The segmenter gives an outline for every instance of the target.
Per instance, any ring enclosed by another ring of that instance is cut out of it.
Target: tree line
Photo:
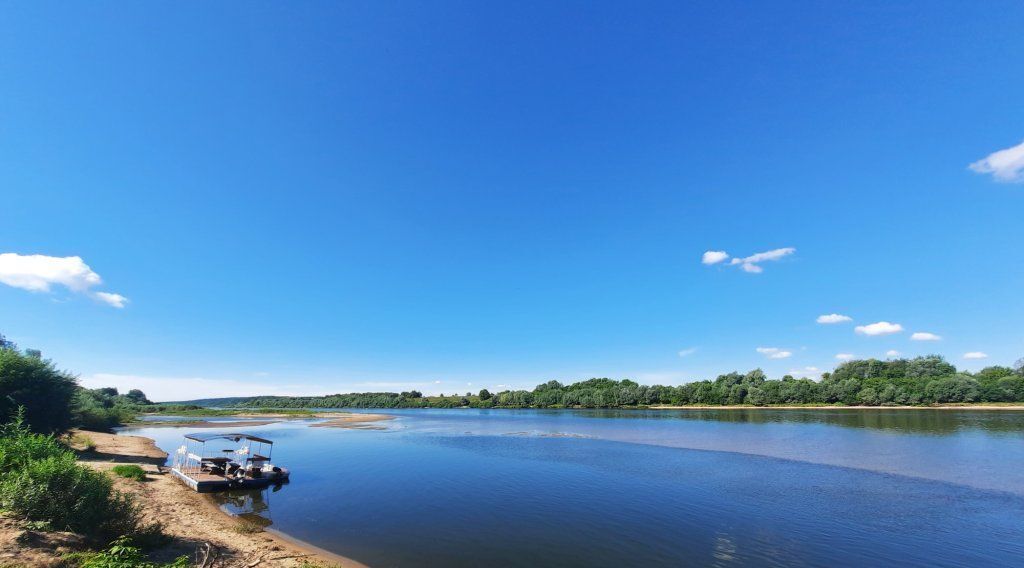
[[[678,406],[693,405],[846,405],[882,406],[988,402],[993,403],[1024,402],[1024,359],[1014,367],[991,366],[974,373],[959,370],[937,354],[909,359],[878,360],[874,359],[848,361],[823,374],[820,381],[786,375],[778,380],[768,379],[760,368],[743,374],[736,372],[720,375],[716,379],[691,382],[676,386],[642,385],[634,381],[598,378],[567,384],[553,380],[539,385],[532,390],[507,390],[492,394],[485,389],[476,394],[427,397],[416,391],[336,394],[311,397],[256,397],[235,401],[239,408],[439,408],[462,407],[493,408],[611,408],[666,405]]]

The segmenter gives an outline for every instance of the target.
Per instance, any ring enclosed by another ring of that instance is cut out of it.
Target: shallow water
[[[684,566],[1022,566],[1024,542],[1024,412],[928,410],[716,410],[601,411],[459,410],[385,411],[400,416],[383,431],[310,428],[307,420],[247,428],[275,440],[274,461],[292,469],[292,482],[278,489],[224,496],[225,507],[262,518],[289,535],[375,566],[606,566],[637,565]],[[177,447],[186,428],[137,428],[131,432],[152,437],[165,451]]]

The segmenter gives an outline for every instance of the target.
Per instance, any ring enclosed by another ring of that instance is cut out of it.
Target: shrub
[[[73,445],[81,447],[82,450],[88,452],[94,451],[97,447],[95,441],[91,438],[87,436],[79,434],[77,434],[71,437],[71,442]]]
[[[19,419],[12,423],[0,426],[0,507],[28,521],[48,523],[54,530],[68,530],[81,533],[91,538],[106,540],[125,534],[138,534],[154,530],[141,528],[139,510],[129,497],[114,490],[112,479],[105,474],[76,463],[74,454],[51,436],[32,433]]]
[[[110,544],[106,550],[93,554],[80,554],[76,557],[81,559],[80,568],[184,568],[189,567],[188,556],[181,556],[171,563],[165,564],[158,564],[147,561],[139,548],[135,546],[130,538],[122,536]]]
[[[6,422],[14,417],[20,407],[24,408],[24,418],[34,431],[42,433],[55,433],[64,431],[71,425],[72,409],[72,402],[78,387],[75,378],[64,372],[56,370],[51,362],[37,358],[23,355],[12,349],[0,349],[0,421]]]
[[[58,457],[71,454],[65,446],[52,436],[32,433],[23,421],[23,412],[19,411],[14,421],[0,426],[0,477],[7,473],[24,467],[30,462],[51,457]]]
[[[79,389],[74,399],[74,424],[83,429],[97,431],[107,431],[134,418],[134,411],[123,404],[118,395],[111,396],[105,393],[106,389],[97,389],[93,390]]]
[[[121,477],[142,481],[146,479],[146,473],[140,466],[132,464],[133,465],[118,465],[112,468],[113,473]]]
[[[5,475],[0,484],[0,506],[31,521],[47,521],[57,530],[69,530],[97,538],[110,538],[117,535],[132,534],[139,530],[139,513],[131,497],[113,490],[111,479],[103,473],[77,464],[71,454],[29,462],[25,467]]]

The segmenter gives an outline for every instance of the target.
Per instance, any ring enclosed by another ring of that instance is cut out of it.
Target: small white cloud
[[[898,357],[902,354],[899,351],[895,350],[889,350],[886,352],[886,356],[891,357]]]
[[[117,308],[124,308],[126,303],[128,302],[128,298],[119,294],[103,292],[96,292],[93,296],[98,300],[111,306]]]
[[[938,341],[942,339],[941,336],[932,333],[926,332],[914,332],[910,337],[911,340],[918,341]]]
[[[847,361],[853,359],[855,355],[848,353],[839,353],[835,355],[835,359],[843,361]]]
[[[828,314],[819,316],[816,320],[817,323],[822,324],[834,324],[847,322],[852,321],[852,318],[848,316],[835,313],[831,313],[833,314]]]
[[[855,332],[859,334],[871,336],[894,334],[903,331],[903,327],[899,324],[896,324],[884,321],[874,323],[855,327]]]
[[[792,369],[787,373],[795,377],[814,378],[819,377],[821,373],[818,367],[811,366],[807,366],[801,369]]]
[[[697,347],[691,347],[693,348],[688,348],[678,351],[678,356],[681,357],[686,357],[690,355],[691,355],[697,351]]]
[[[741,258],[732,258],[729,262],[729,266],[739,266],[741,270],[750,273],[760,273],[764,270],[758,263],[769,261],[775,261],[792,254],[797,250],[792,247],[781,248],[754,254],[750,256]],[[706,251],[701,259],[704,264],[717,264],[729,258],[729,255],[722,251]]]
[[[774,347],[757,347],[756,351],[766,356],[770,359],[784,359],[792,356],[792,352],[790,351]]]
[[[86,294],[112,307],[123,308],[128,299],[120,294],[104,292],[92,292],[91,289],[103,283],[101,277],[94,271],[78,256],[64,257],[57,257],[42,255],[22,255],[15,253],[2,253],[0,257],[0,282],[9,286],[35,292],[51,292],[53,285],[62,286],[75,293]]]
[[[741,270],[750,273],[762,273],[764,269],[756,264],[750,263],[742,263],[740,266]]]
[[[706,265],[711,265],[719,263],[729,258],[729,255],[724,251],[714,251],[710,250],[703,253],[702,258],[702,263]]]
[[[963,359],[984,359],[988,357],[986,353],[978,351],[973,352],[968,352],[963,355]]]
[[[796,249],[793,247],[785,247],[751,255],[743,259],[743,262],[748,263],[757,263],[765,261],[774,261],[795,253]]]
[[[436,380],[435,379],[434,384],[441,384],[442,381],[438,380]]]
[[[994,152],[986,157],[969,165],[972,171],[982,174],[991,174],[997,182],[1024,182],[1024,142],[1015,146]]]

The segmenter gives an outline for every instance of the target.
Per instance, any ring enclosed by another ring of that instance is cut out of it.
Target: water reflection
[[[296,473],[288,487],[215,495],[227,512],[371,565],[477,567],[594,566],[863,566],[902,565],[965,567],[1014,564],[1024,552],[1019,536],[1024,517],[1024,457],[1024,413],[1008,411],[892,410],[714,410],[572,411],[502,410],[399,410],[388,432],[308,428],[309,422],[289,421],[251,428],[279,442],[274,456]],[[175,447],[186,428],[141,428],[132,433],[153,437],[165,449]]]
[[[266,528],[273,524],[273,519],[271,514],[270,501],[271,494],[280,491],[283,486],[279,484],[256,490],[235,490],[211,494],[212,499],[225,511],[245,521],[261,528]]]
[[[999,434],[1024,435],[1024,410],[982,410],[922,409],[762,409],[752,408],[748,409],[682,409],[616,410],[582,410],[574,412],[589,418],[656,420],[680,420],[753,424],[787,423],[822,424],[852,428],[878,429],[905,433],[947,435],[967,430],[982,430],[989,433]]]

